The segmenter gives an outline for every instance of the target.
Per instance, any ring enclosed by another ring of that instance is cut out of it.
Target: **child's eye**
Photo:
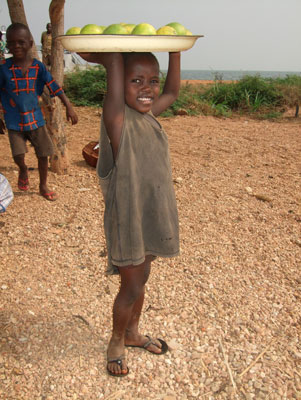
[[[135,83],[139,83],[142,81],[138,78],[135,78],[131,80],[133,81],[131,82]]]
[[[157,79],[153,79],[152,81],[151,79],[151,84],[155,85],[159,84],[159,80]]]

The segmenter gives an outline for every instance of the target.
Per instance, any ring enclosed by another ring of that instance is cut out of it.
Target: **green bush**
[[[301,102],[301,76],[295,75],[288,75],[284,78],[279,78],[275,79],[273,83],[277,86],[282,93],[285,101],[285,104],[289,107],[298,106]]]
[[[167,116],[176,115],[185,109],[188,115],[196,115],[201,113],[201,104],[199,100],[199,96],[197,91],[190,85],[181,86],[178,98],[166,111],[161,114],[161,116],[165,117]]]
[[[70,99],[75,105],[82,106],[102,106],[104,98],[106,91],[106,71],[102,66],[98,65],[95,67],[87,68],[83,70],[77,69],[76,71],[69,73],[65,76],[64,83],[64,89],[66,93]]]
[[[297,86],[301,87],[301,76],[293,74],[294,75],[286,75],[286,77],[284,78],[272,78],[274,79],[268,78],[267,81],[269,81],[271,83],[276,83],[276,84],[292,86]]]

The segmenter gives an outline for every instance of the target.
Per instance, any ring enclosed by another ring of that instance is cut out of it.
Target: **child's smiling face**
[[[159,66],[155,58],[147,55],[133,55],[127,60],[125,68],[125,101],[128,106],[142,113],[146,113],[151,110],[154,100],[159,96],[160,90]]]
[[[21,61],[25,59],[29,51],[32,47],[33,42],[31,38],[30,33],[26,30],[22,28],[17,28],[19,29],[14,29],[7,34],[7,47],[12,55],[13,55],[15,61]]]

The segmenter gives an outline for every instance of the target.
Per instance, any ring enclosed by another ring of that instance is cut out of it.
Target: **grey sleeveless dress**
[[[125,106],[125,113],[123,129],[116,161],[115,164],[111,146],[102,117],[99,155],[97,170],[105,203],[104,225],[108,255],[108,263],[107,274],[114,274],[119,273],[117,266],[139,265],[144,261],[146,255],[165,257],[173,257],[179,254],[179,233],[177,208],[172,179],[168,143],[167,137],[160,125],[151,113],[143,114]]]

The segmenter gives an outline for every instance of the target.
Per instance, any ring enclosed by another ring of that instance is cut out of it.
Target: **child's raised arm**
[[[179,93],[180,85],[180,52],[173,52],[169,54],[169,61],[168,70],[166,78],[164,87],[162,93],[159,97],[154,103],[152,107],[152,112],[156,117],[160,114],[170,106],[177,98]]]
[[[114,158],[116,159],[123,126],[125,101],[124,96],[124,61],[121,53],[78,53],[82,58],[89,62],[101,64],[105,67],[107,75],[107,91],[103,107],[104,122],[112,147]]]

